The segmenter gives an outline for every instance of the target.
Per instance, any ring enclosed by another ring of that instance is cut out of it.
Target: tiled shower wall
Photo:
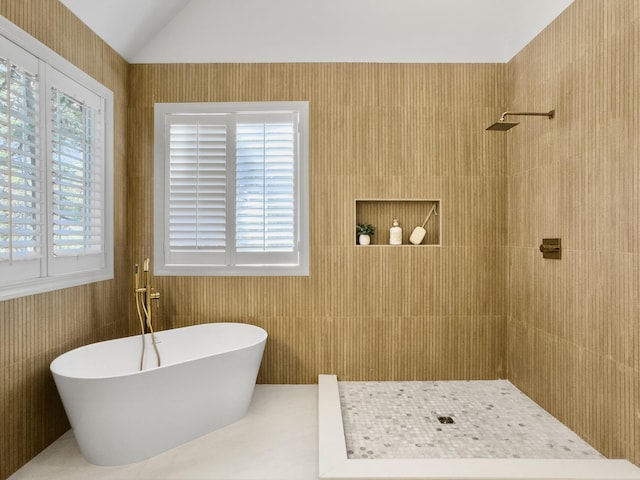
[[[8,19],[114,91],[115,113],[114,169],[115,173],[115,280],[0,302],[0,478],[5,478],[67,430],[69,426],[49,370],[49,364],[57,355],[78,346],[100,340],[126,335],[128,331],[123,296],[128,277],[124,271],[128,257],[126,253],[126,117],[128,64],[56,0],[0,0],[0,14]]]
[[[521,125],[508,132],[508,246],[509,268],[508,379],[607,456],[625,457],[640,465],[640,225],[640,9],[640,0],[578,0],[507,65],[508,106],[515,110],[557,110],[556,119],[522,118]],[[544,260],[537,247],[545,237],[561,237],[563,250],[560,260]]]

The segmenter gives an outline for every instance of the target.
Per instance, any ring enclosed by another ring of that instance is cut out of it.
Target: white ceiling
[[[507,62],[566,8],[574,0],[60,0],[130,63],[305,62],[342,62],[497,63]]]

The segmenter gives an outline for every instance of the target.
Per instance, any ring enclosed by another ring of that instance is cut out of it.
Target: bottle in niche
[[[389,244],[392,245],[402,245],[402,228],[400,227],[397,219],[394,219],[392,226],[390,229],[390,233]]]

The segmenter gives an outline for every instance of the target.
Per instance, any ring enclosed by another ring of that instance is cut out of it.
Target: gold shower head
[[[545,113],[531,112],[504,112],[501,116],[499,121],[486,128],[486,130],[497,131],[505,131],[517,126],[520,122],[507,122],[505,119],[507,115],[514,116],[545,116],[551,119],[555,117],[555,109]]]
[[[497,122],[486,128],[486,130],[499,131],[505,131],[510,129],[520,124],[518,123],[520,122],[508,122],[501,120]]]

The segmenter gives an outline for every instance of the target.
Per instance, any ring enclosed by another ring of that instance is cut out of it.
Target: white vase
[[[370,235],[362,234],[358,236],[358,243],[361,245],[369,245],[371,241]]]

